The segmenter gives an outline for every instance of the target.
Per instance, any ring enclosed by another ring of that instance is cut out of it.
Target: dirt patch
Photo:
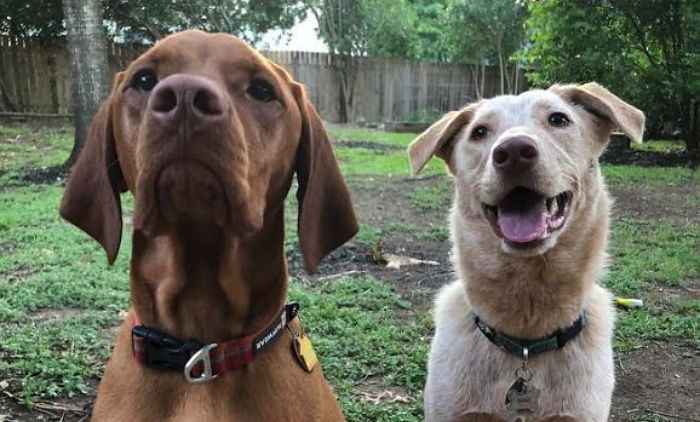
[[[6,255],[11,253],[16,247],[16,242],[12,241],[6,241],[0,243],[0,255]]]
[[[0,272],[0,280],[4,280],[7,284],[13,284],[21,281],[27,278],[36,273],[36,270],[30,268],[26,265],[21,265],[17,268],[6,272]]]
[[[653,298],[657,298],[662,301],[671,302],[700,300],[700,279],[691,279],[683,286],[657,286],[649,289],[647,293]]]
[[[361,148],[373,150],[385,151],[400,150],[404,150],[405,147],[395,145],[391,145],[383,144],[375,142],[367,141],[357,141],[351,140],[337,139],[332,142],[338,146],[352,148]]]
[[[340,248],[325,259],[312,280],[324,281],[331,277],[352,271],[356,274],[365,274],[389,283],[396,292],[415,306],[422,307],[429,306],[436,289],[454,279],[452,264],[449,259],[450,242],[430,239],[418,239],[414,230],[406,232],[383,230],[379,244],[369,245],[353,241]],[[390,223],[399,224],[419,230],[429,230],[433,228],[445,226],[447,209],[431,212],[420,211],[411,202],[407,194],[419,187],[433,187],[439,184],[452,183],[445,176],[422,179],[406,179],[386,177],[375,177],[370,181],[351,181],[350,186],[355,203],[363,205],[357,209],[362,224],[375,228],[381,228]],[[375,256],[378,248],[387,253],[409,256],[416,259],[440,262],[438,266],[426,265],[410,266],[392,270],[376,260]],[[307,278],[300,250],[296,247],[288,254],[290,273],[296,277]]]
[[[38,168],[29,170],[22,175],[21,180],[26,184],[60,184],[65,182],[68,172],[62,165],[43,168]]]
[[[697,379],[700,374],[700,352],[682,345],[670,343],[652,343],[646,347],[616,356],[616,383],[611,420],[622,421],[660,416],[673,420],[700,421],[700,384]]]
[[[636,165],[646,167],[663,167],[684,166],[689,163],[690,158],[685,151],[645,151],[630,149],[625,149],[621,150],[615,149],[609,149],[601,156],[601,162],[613,164]]]
[[[38,421],[53,422],[84,422],[89,420],[94,396],[85,396],[61,399],[57,399],[54,401],[38,401],[32,410],[25,406],[20,398],[4,391],[0,391],[0,422],[34,422]],[[90,386],[94,391],[98,381],[93,381]]]
[[[684,224],[689,222],[700,223],[700,215],[697,211],[697,207],[687,201],[698,196],[696,183],[684,186],[666,186],[660,187],[638,186],[611,186],[610,190],[614,200],[613,213],[614,217],[621,218],[654,219],[670,220],[677,223]]]
[[[42,323],[49,323],[57,321],[61,321],[72,318],[81,314],[85,312],[84,310],[71,308],[63,308],[61,309],[46,309],[38,311],[32,314],[30,318],[32,321]]]

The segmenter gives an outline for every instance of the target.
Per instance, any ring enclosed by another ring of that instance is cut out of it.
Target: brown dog
[[[344,419],[334,396],[318,367],[313,367],[312,354],[301,339],[299,322],[284,307],[288,277],[284,245],[284,202],[295,172],[299,183],[299,236],[307,270],[313,273],[321,258],[356,234],[357,225],[349,196],[319,117],[300,86],[285,71],[231,35],[188,31],[163,39],[116,76],[112,92],[95,117],[87,142],[71,174],[61,208],[61,215],[96,239],[104,248],[111,264],[118,255],[122,226],[119,192],[132,191],[135,201],[131,280],[132,309],[123,326],[97,394],[92,421],[340,421]],[[196,342],[176,345],[151,338],[157,334]],[[224,351],[205,347],[216,342],[232,342],[233,346]],[[183,361],[172,363],[172,357],[184,354],[188,367],[182,372]],[[152,368],[165,362],[181,371]],[[216,368],[228,365],[215,380]]]

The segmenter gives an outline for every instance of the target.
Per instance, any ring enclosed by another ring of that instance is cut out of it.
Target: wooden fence
[[[480,96],[489,97],[500,93],[499,70],[492,66],[462,65],[379,58],[356,58],[357,75],[355,93],[354,120],[371,122],[408,120],[425,113],[434,114],[458,108]],[[0,37],[0,112],[8,112],[67,115],[71,113],[71,78],[65,41],[61,40],[47,45],[30,39]],[[330,56],[326,53],[271,51],[263,54],[283,66],[299,81],[306,84],[309,96],[325,120],[334,122],[339,120],[340,92],[336,76],[337,69],[332,66]],[[115,72],[123,68],[145,48],[141,46],[110,44],[108,50],[111,71]],[[523,73],[509,69],[511,80],[516,80],[510,90],[519,93],[527,88]]]

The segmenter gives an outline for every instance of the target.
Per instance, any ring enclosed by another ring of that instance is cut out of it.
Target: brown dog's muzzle
[[[142,126],[137,157],[140,171],[137,181],[137,199],[134,222],[136,228],[157,233],[167,226],[192,222],[210,224],[244,232],[258,227],[261,216],[256,216],[251,208],[250,190],[247,179],[248,166],[247,147],[230,99],[223,89],[216,83],[201,76],[178,74],[161,80],[151,94]]]
[[[191,75],[173,75],[160,82],[153,91],[149,100],[148,108],[152,118],[158,121],[166,127],[179,127],[182,119],[197,126],[209,124],[215,124],[226,118],[228,110],[228,101],[217,85],[205,78]]]

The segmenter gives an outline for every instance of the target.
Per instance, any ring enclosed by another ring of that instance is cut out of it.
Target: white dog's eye
[[[569,125],[570,121],[568,117],[563,113],[559,112],[554,112],[556,113],[553,113],[549,116],[548,121],[551,126],[560,128],[561,127],[565,127]]]
[[[484,126],[479,126],[475,128],[474,128],[471,134],[470,138],[473,140],[480,140],[484,138],[488,135],[488,129]]]

